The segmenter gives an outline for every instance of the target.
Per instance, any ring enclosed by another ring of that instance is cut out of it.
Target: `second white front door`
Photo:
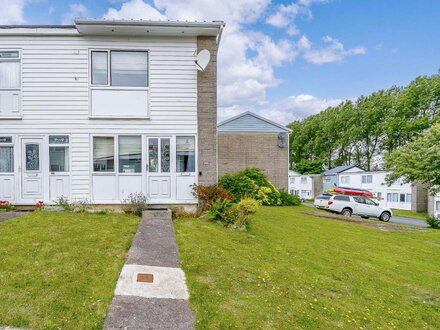
[[[44,183],[42,151],[43,147],[43,138],[21,138],[21,162],[20,166],[21,170],[21,199],[27,201],[32,201],[32,203],[38,200],[42,200],[44,197]]]
[[[171,157],[172,154],[171,149],[171,137],[147,137],[147,187],[149,198],[154,200],[167,199],[171,197],[171,171],[172,173],[171,164],[172,166]]]

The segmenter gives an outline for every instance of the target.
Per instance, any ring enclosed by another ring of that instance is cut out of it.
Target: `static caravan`
[[[1,26],[0,31],[0,199],[5,199],[15,204],[30,205],[38,201],[52,202],[62,195],[72,200],[86,200],[98,204],[119,204],[131,193],[141,192],[149,196],[152,203],[195,204],[192,187],[195,183],[209,184],[217,181],[217,133],[216,129],[217,107],[216,55],[224,22],[116,21],[80,19],[72,26]]]

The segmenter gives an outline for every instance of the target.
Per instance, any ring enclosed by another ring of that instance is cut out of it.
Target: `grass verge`
[[[356,224],[319,218],[303,214],[311,209],[303,207],[264,207],[251,219],[249,232],[238,232],[225,229],[217,224],[197,219],[182,219],[174,223],[183,267],[186,273],[191,296],[189,301],[197,314],[197,329],[271,328],[316,328],[327,329],[340,328],[435,329],[440,322],[440,233],[431,229],[424,232],[384,231],[377,228],[360,226]]]
[[[30,215],[0,223],[0,325],[40,329],[101,329],[113,295],[118,276],[138,225],[139,219],[130,215],[114,214],[103,215],[92,214],[34,212]]]
[[[406,217],[420,219],[425,221],[428,216],[428,214],[423,212],[419,213],[414,211],[408,210],[404,210],[392,209],[393,215],[396,216]]]

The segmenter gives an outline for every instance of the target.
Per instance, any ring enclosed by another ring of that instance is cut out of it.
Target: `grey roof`
[[[218,124],[218,131],[221,132],[276,132],[280,133],[281,132],[289,133],[292,131],[290,129],[280,124],[274,122],[249,111],[247,111],[236,116],[226,120]]]
[[[354,167],[358,167],[364,171],[362,168],[357,165],[344,165],[342,166],[338,166],[328,170],[324,172],[324,175],[329,175],[338,174],[350,169]]]

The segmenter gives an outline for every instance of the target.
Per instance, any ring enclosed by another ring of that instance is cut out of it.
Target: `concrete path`
[[[429,227],[426,222],[426,221],[420,219],[408,217],[397,216],[393,215],[389,222],[392,223],[402,224],[406,225],[410,225],[420,227]],[[303,203],[303,205],[316,209],[314,205],[310,203]],[[374,220],[376,219],[374,218],[370,218]]]
[[[12,211],[14,212],[1,212],[0,215],[0,222],[1,222],[12,219],[23,216],[24,215],[28,214],[28,212],[18,212]]]
[[[126,330],[157,329],[194,329],[195,317],[189,306],[188,300],[189,296],[184,273],[180,268],[177,245],[170,212],[164,211],[146,211],[141,221],[125,264],[121,272],[115,291],[115,295],[105,322],[104,329],[122,329]]]

